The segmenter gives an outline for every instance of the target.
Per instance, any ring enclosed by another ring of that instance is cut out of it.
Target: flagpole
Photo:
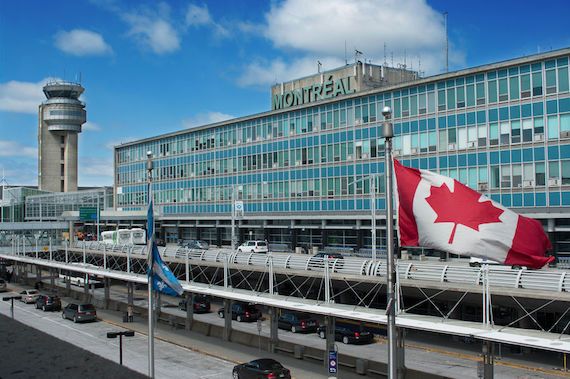
[[[398,361],[396,341],[397,337],[397,332],[395,320],[396,315],[395,310],[395,284],[394,249],[393,236],[394,238],[393,215],[393,188],[392,183],[393,179],[392,166],[392,146],[393,130],[391,120],[391,107],[385,106],[382,111],[385,120],[383,124],[383,136],[385,139],[385,162],[386,184],[386,226],[387,266],[387,307],[386,311],[387,315],[388,353],[388,369],[387,371],[389,379],[396,379],[398,374]]]
[[[148,266],[148,348],[148,369],[150,378],[154,379],[154,319],[153,315],[154,315],[152,275],[153,261],[153,254],[152,254],[154,238],[154,217],[147,217],[147,229],[148,233],[147,240]],[[147,155],[147,172],[148,194],[148,205],[150,208],[152,201],[152,173],[153,169],[152,152],[148,150]]]

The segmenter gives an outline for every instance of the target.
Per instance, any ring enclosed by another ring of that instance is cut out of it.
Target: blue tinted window
[[[550,206],[559,206],[560,204],[560,193],[558,192],[549,192],[549,200]]]
[[[538,206],[546,206],[546,194],[542,192],[540,193],[536,193],[535,196],[535,205]]]
[[[522,205],[522,198],[521,194],[513,194],[512,197],[512,206],[517,207],[521,207]]]

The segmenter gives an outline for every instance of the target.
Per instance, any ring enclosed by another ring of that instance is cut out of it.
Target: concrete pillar
[[[322,246],[323,248],[327,246],[328,244],[328,230],[323,228],[321,230],[321,234]]]
[[[396,328],[396,353],[398,368],[397,366],[398,379],[403,379],[406,377],[405,354],[405,329],[400,328]]]
[[[187,291],[186,296],[186,317],[185,328],[188,332],[192,329],[194,310],[194,305],[193,307],[194,299],[194,294],[192,293],[188,293]]]
[[[269,348],[271,353],[275,353],[279,341],[278,334],[278,325],[279,309],[275,307],[269,307],[270,323],[270,344]]]
[[[263,231],[264,238],[265,240],[270,242],[270,230],[268,228],[264,228]]]
[[[66,290],[66,295],[69,296],[71,295],[71,284],[70,279],[67,275],[65,278]]]
[[[54,289],[55,291],[55,277],[57,274],[57,273],[56,269],[52,268],[49,269],[50,281],[50,285],[53,291]],[[41,284],[41,279],[40,282]]]
[[[223,333],[223,340],[226,341],[230,341],[231,337],[232,321],[232,315],[231,311],[232,301],[229,299],[224,299],[223,306],[224,304],[224,319],[225,323]]]
[[[85,280],[84,283],[84,289],[85,301],[89,301],[89,287],[88,280]]]
[[[37,283],[41,283],[42,279],[42,275],[41,268],[39,265],[36,265],[36,281]]]
[[[324,355],[325,355],[323,360],[326,372],[328,375],[328,351],[335,351],[335,332],[336,318],[333,316],[325,316],[326,336],[326,341]]]
[[[298,229],[294,228],[292,229],[291,230],[291,248],[293,253],[298,245],[298,236],[299,232]]]
[[[245,228],[241,228],[239,227],[239,223],[236,222],[236,227],[238,231],[237,236],[238,234],[238,244],[240,244],[247,240],[249,237],[247,233],[247,229]]]
[[[216,243],[218,247],[222,247],[223,243],[223,232],[224,228],[218,226],[217,229],[217,239]]]
[[[110,301],[110,279],[107,277],[105,277],[104,280],[104,303],[105,309],[109,309]]]
[[[356,245],[356,249],[358,250],[362,249],[363,245],[364,235],[364,231],[365,230],[359,229],[355,232],[357,233]]]
[[[199,240],[201,239],[201,234],[202,236],[201,229],[200,227],[196,227],[196,239]]]
[[[492,342],[488,341],[484,341],[482,346],[483,364],[483,379],[492,379],[494,376],[494,347]]]

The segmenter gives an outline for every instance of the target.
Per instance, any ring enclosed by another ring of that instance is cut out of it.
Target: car
[[[156,238],[155,241],[156,245],[158,246],[165,247],[166,245],[166,243],[164,239],[160,238]]]
[[[46,311],[60,311],[62,306],[61,305],[61,301],[59,297],[58,296],[46,295],[40,295],[37,299],[35,305],[36,309],[41,309],[45,312]]]
[[[268,245],[267,241],[246,241],[246,242],[239,246],[237,250],[238,252],[253,253],[268,253]]]
[[[336,325],[335,330],[335,341],[340,341],[346,344],[371,343],[374,341],[374,336],[372,332],[366,330],[356,331],[344,326]],[[317,331],[318,336],[322,339],[326,339],[326,326],[323,325],[318,328]]]
[[[0,279],[0,292],[2,292],[7,291],[7,284],[5,280],[4,279]]]
[[[23,290],[18,294],[22,296],[21,297],[20,301],[25,302],[23,303],[30,304],[35,303],[40,294],[39,291],[35,290]]]
[[[328,256],[329,262],[329,268],[333,268],[332,264],[334,263],[334,268],[336,269],[341,268],[344,264],[344,256],[341,254],[332,252],[328,253],[320,252],[311,257],[308,263],[308,269],[324,269],[324,260],[326,256]]]
[[[200,240],[188,240],[190,241],[186,241],[183,243],[183,247],[190,249],[202,250],[206,250],[209,249],[209,245],[206,241]]]
[[[278,320],[278,327],[281,329],[289,330],[294,333],[301,332],[315,332],[318,327],[318,321],[311,316],[311,315],[307,313],[293,312],[283,312]]]
[[[254,304],[250,304],[241,302],[234,302],[231,309],[232,317],[235,320],[239,322],[249,322],[256,321],[262,317],[262,313],[256,308]],[[224,318],[225,316],[223,307],[217,311],[219,318]]]
[[[95,307],[91,304],[69,303],[64,309],[63,307],[62,316],[63,319],[68,319],[72,320],[76,323],[82,321],[96,321],[97,315]]]
[[[193,303],[193,307],[194,313],[206,313],[210,312],[211,302],[211,296],[207,295],[198,294],[194,296]],[[187,311],[187,303],[185,299],[184,299],[179,302],[179,308],[183,311]]]
[[[508,266],[504,265],[503,265],[499,262],[491,260],[485,258],[471,257],[470,259],[469,266],[472,267],[480,267],[484,264],[487,264],[493,266],[504,267],[508,268]],[[525,266],[517,265],[513,265],[509,268],[516,270],[520,270],[522,269],[524,270],[529,269]]]
[[[233,368],[232,375],[233,379],[255,379],[259,378],[276,379],[290,379],[291,375],[290,370],[286,368],[279,362],[273,359],[267,358],[262,358],[238,365]]]

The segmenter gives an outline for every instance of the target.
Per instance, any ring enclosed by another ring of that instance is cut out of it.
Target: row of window
[[[239,157],[208,160],[190,163],[185,160],[174,159],[158,161],[154,172],[154,179],[158,181],[166,180],[240,173],[262,170],[374,159],[384,156],[384,138],[372,138],[358,141],[331,143],[321,146],[312,146],[265,153],[247,154]],[[557,116],[547,116],[546,137],[543,117],[506,122],[493,123],[467,127],[453,128],[400,135],[394,138],[393,147],[395,156],[420,155],[424,153],[440,152],[442,153],[460,150],[493,147],[510,147],[521,143],[570,138],[570,113]],[[117,185],[145,182],[147,173],[141,163],[136,165],[119,167],[117,174]]]

